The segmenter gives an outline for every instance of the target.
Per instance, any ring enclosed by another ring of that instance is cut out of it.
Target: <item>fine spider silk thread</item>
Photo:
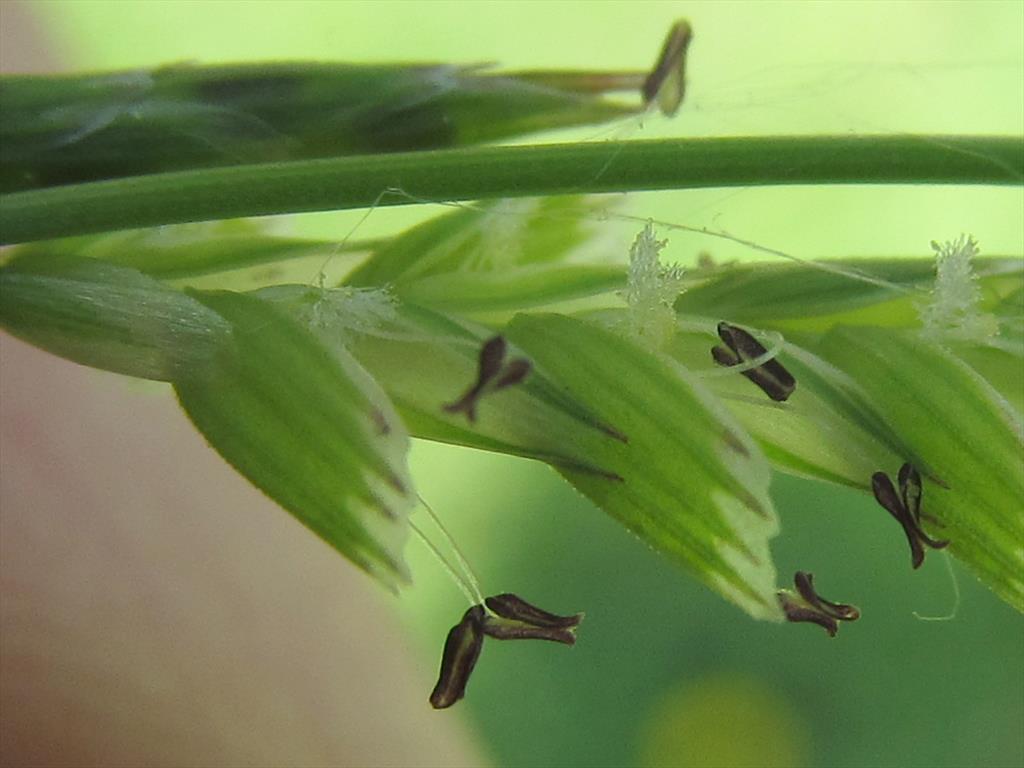
[[[736,236],[724,231],[659,220],[653,220],[635,215],[623,214],[610,214],[611,217],[626,221],[645,222],[650,221],[654,224],[665,229],[692,233],[725,240],[748,248],[757,252],[779,257],[813,269],[845,277],[849,279],[870,284],[903,294],[913,294],[928,295],[926,290],[901,285],[875,277],[856,269],[832,264],[826,261],[808,260],[775,248],[763,245],[747,239]]]
[[[672,231],[681,231],[731,242],[757,252],[788,260],[809,268],[880,287],[904,295],[929,295],[925,289],[897,284],[865,273],[853,268],[818,260],[811,260],[717,229],[696,226],[611,211],[603,211],[599,214],[589,214],[582,216],[584,220],[595,222],[616,221],[644,224],[651,223],[660,228]],[[417,197],[397,188],[389,188],[384,194],[393,194],[418,204],[429,204],[475,211],[484,211],[480,204],[469,202],[434,200]],[[537,214],[539,218],[552,221],[565,220],[577,220],[581,217],[546,212]],[[492,208],[486,210],[493,215],[517,215],[514,213],[503,213]],[[346,237],[350,239],[354,233],[350,232]]]
[[[334,248],[330,251],[314,277],[309,283],[323,289],[326,278],[326,270],[333,258],[339,254],[344,246],[352,239],[357,231],[368,219],[386,196],[393,194],[400,197],[405,196],[403,192],[396,188],[388,187],[381,191],[371,204],[343,238],[335,244]]]
[[[920,90],[934,71],[945,81],[950,73],[966,69],[1015,67],[1018,62],[998,60],[965,61],[952,64],[946,59],[916,61],[865,61],[861,60],[814,62],[777,61],[748,71],[727,74],[705,69],[695,79],[692,63],[688,68],[685,100],[676,121],[694,118],[700,123],[718,115],[729,118],[730,131],[735,132],[735,112],[744,112],[785,109],[787,114],[804,109],[814,112],[804,116],[810,118],[820,110],[820,100],[850,92],[852,86],[872,87],[873,78],[885,77],[887,82],[895,78],[897,88]],[[718,229],[667,221],[654,221],[659,227],[722,239],[755,251],[906,295],[927,295],[926,289],[893,283],[841,264],[808,260]],[[623,117],[584,136],[584,140],[628,137],[645,128],[648,121],[666,124],[669,119],[658,112],[656,100],[651,100],[645,109]],[[829,102],[828,115],[841,117],[848,123],[847,130],[885,131],[885,127],[858,106]],[[397,187],[383,190],[370,208],[341,242],[347,242],[386,195],[392,194],[412,202],[436,204],[459,208],[476,209],[476,204],[418,198]],[[646,222],[648,217],[610,213],[586,218]],[[940,138],[913,134],[907,137],[928,145],[947,146]],[[592,178],[600,178],[621,150],[617,147]],[[749,187],[728,192],[725,198],[744,193]],[[988,157],[997,168],[1006,166],[999,159]],[[706,131],[698,129],[699,135],[708,135]]]

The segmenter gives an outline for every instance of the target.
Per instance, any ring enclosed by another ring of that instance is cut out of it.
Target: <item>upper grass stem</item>
[[[1017,137],[892,135],[855,136],[741,137],[489,147],[356,156],[170,172],[0,195],[0,243],[14,243],[108,231],[198,221],[436,201],[480,200],[493,198],[716,187],[811,184],[977,184],[1020,185],[1024,180],[1024,143]]]

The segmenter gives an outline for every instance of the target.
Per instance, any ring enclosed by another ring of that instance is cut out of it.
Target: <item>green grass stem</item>
[[[11,243],[185,222],[438,201],[480,200],[490,198],[717,187],[822,184],[954,184],[1021,185],[1024,180],[1024,142],[1019,137],[872,135],[858,136],[752,137],[507,146],[370,155],[229,167],[148,175],[14,193],[0,197],[0,242]]]

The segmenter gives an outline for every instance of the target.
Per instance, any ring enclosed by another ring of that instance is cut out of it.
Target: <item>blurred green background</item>
[[[912,613],[947,614],[955,596],[942,554],[932,553],[921,572],[911,572],[905,542],[896,525],[868,497],[778,475],[772,487],[784,530],[773,548],[782,582],[796,569],[813,571],[825,596],[858,604],[865,616],[831,641],[816,627],[757,624],[697,585],[584,501],[544,466],[442,446],[416,445],[412,465],[422,493],[441,515],[476,568],[486,594],[512,590],[552,611],[587,611],[577,647],[489,643],[462,704],[444,717],[466,717],[495,764],[521,766],[1024,766],[1024,621],[954,564],[963,600],[953,621],[921,622]],[[96,2],[22,3],[48,42],[46,56],[54,69],[135,68],[175,62],[325,58],[358,61],[498,62],[510,68],[647,68],[673,19],[686,16],[694,26],[688,101],[675,121],[658,117],[544,139],[828,132],[1024,133],[1024,4],[1017,2],[678,3]],[[1017,188],[798,188],[629,195],[624,204],[636,214],[720,229],[806,257],[886,254],[927,255],[929,241],[971,232],[988,254],[1024,251],[1024,197]],[[465,610],[458,593],[415,541],[408,550],[417,584],[398,601],[423,666],[435,669],[445,632]],[[284,227],[341,239],[360,213],[295,216]],[[703,249],[720,258],[751,258],[740,249],[677,234],[666,256],[690,264]],[[361,237],[392,231],[432,212],[413,208],[375,212],[360,228]],[[625,255],[634,231],[610,226],[609,245]],[[6,51],[5,67],[18,69]]]

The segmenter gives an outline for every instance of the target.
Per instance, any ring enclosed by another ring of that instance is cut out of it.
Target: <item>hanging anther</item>
[[[447,708],[463,698],[468,680],[480,654],[485,636],[501,640],[539,639],[574,645],[576,629],[584,615],[560,616],[541,610],[510,592],[486,598],[483,605],[475,605],[465,612],[461,620],[449,633],[445,641],[439,679],[430,696],[430,703],[436,709]]]
[[[457,400],[442,407],[447,413],[464,413],[471,422],[476,421],[476,406],[481,396],[486,392],[497,391],[521,382],[529,375],[532,367],[530,361],[524,358],[515,358],[505,363],[507,347],[504,337],[499,335],[488,339],[482,346],[479,357],[477,381]]]
[[[483,623],[483,632],[488,636],[503,640],[512,639],[543,639],[574,646],[576,640],[576,629],[584,617],[582,613],[569,616],[561,616],[549,613],[532,605],[514,594],[505,593],[486,598],[485,605],[495,616],[485,616]]]
[[[653,68],[644,81],[641,89],[645,107],[657,100],[660,111],[667,116],[673,116],[683,101],[685,94],[685,75],[687,51],[692,38],[692,28],[686,20],[679,20],[674,24],[666,38],[659,56]]]
[[[796,594],[782,589],[778,594],[779,602],[789,622],[807,622],[814,623],[824,628],[831,638],[837,634],[839,621],[856,621],[860,616],[860,611],[855,606],[831,602],[819,596],[813,588],[813,575],[807,572],[797,571],[794,577],[794,584],[797,590]]]
[[[932,539],[922,529],[920,523],[920,509],[922,493],[922,482],[918,471],[909,463],[904,463],[899,470],[898,479],[900,490],[898,495],[890,477],[883,472],[877,472],[872,475],[872,487],[875,498],[900,524],[907,538],[912,553],[912,567],[917,570],[923,562],[925,555],[924,548],[941,549],[949,546],[949,541]]]
[[[460,622],[451,629],[447,636],[444,646],[439,679],[430,696],[430,703],[436,709],[447,708],[463,698],[468,680],[474,668],[480,653],[484,639],[482,625],[485,612],[482,606],[476,605],[467,610]]]
[[[725,322],[720,322],[717,327],[718,335],[726,346],[715,345],[711,351],[714,361],[720,365],[730,367],[756,360],[766,355],[768,351],[753,336],[743,329]],[[791,373],[776,358],[770,358],[753,367],[739,372],[754,383],[773,400],[779,402],[786,401],[795,389],[796,383]]]

